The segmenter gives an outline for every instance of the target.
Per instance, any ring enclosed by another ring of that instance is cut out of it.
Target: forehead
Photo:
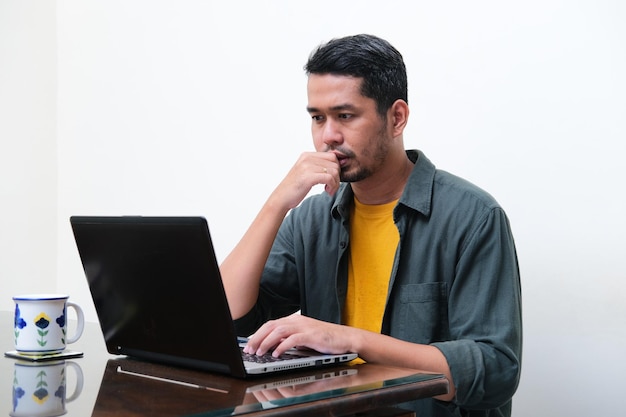
[[[361,94],[361,90],[362,78],[348,76],[329,74],[309,74],[307,85],[308,107],[330,107],[347,104],[355,104],[364,100],[371,100]]]

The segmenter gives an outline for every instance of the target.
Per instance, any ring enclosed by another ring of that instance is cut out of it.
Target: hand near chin
[[[340,183],[339,175],[340,169],[337,158],[333,153],[325,152],[307,152],[302,154],[286,176],[273,193],[273,197],[288,209],[296,207],[306,196],[315,185],[324,184],[326,192],[332,195],[338,190]]]
[[[269,351],[275,356],[279,356],[287,350],[296,347],[304,347],[328,354],[338,354],[352,352],[351,345],[350,328],[345,326],[325,322],[296,314],[279,319],[270,321],[261,326],[258,330],[249,340],[247,346],[243,349],[246,353],[262,355]]]

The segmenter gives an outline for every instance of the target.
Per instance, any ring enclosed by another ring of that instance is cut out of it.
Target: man
[[[514,243],[505,213],[491,196],[466,181],[435,168],[422,152],[404,150],[403,132],[409,117],[406,70],[401,54],[386,41],[366,34],[332,40],[315,50],[306,65],[308,101],[315,152],[304,152],[264,205],[247,232],[221,266],[226,293],[239,334],[252,334],[245,351],[260,354],[273,350],[275,356],[296,345],[330,353],[357,352],[364,361],[444,373],[450,381],[450,392],[436,399],[420,400],[412,405],[420,415],[511,415],[511,399],[519,380],[521,360],[521,303],[519,273]],[[315,184],[324,184],[326,192],[304,199]]]

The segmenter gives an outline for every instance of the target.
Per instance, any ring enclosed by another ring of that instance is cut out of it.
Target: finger
[[[265,394],[264,391],[268,391],[266,390],[262,390],[258,391],[254,391],[253,394],[256,400],[260,402],[265,402],[269,401],[269,400]]]
[[[289,386],[278,387],[277,390],[283,398],[289,398],[295,396],[297,389],[297,387],[292,385],[287,385]]]
[[[244,347],[244,352],[250,354],[256,354],[259,347],[265,338],[270,332],[273,325],[274,321],[269,321],[264,324],[252,335],[249,338],[245,348]]]
[[[267,390],[263,390],[265,401],[271,401],[278,400],[284,398],[284,396],[276,389],[265,389]]]
[[[338,191],[340,184],[338,177],[332,177],[330,180],[325,183],[325,187],[324,188],[325,192],[332,196],[333,195]]]
[[[321,173],[323,178],[324,190],[330,195],[334,195],[339,188],[340,182],[340,168],[337,163],[333,162],[328,166],[322,166],[321,168],[322,172]]]
[[[287,337],[291,334],[293,327],[289,323],[287,318],[283,318],[281,319],[269,321],[260,327],[248,343],[250,351],[246,353],[252,353],[260,356],[273,349]]]
[[[324,189],[326,193],[332,196],[338,191],[339,187],[339,183],[335,181],[330,182],[326,183]]]
[[[287,351],[301,345],[303,346],[307,346],[306,337],[305,333],[295,333],[281,340],[274,348],[272,352],[272,356],[277,357],[283,354]]]
[[[285,339],[289,338],[289,332],[291,331],[284,326],[280,326],[275,328],[272,332],[268,334],[260,344],[257,350],[257,355],[263,355],[272,350],[272,354],[276,357],[283,353],[286,349],[281,348],[277,353],[276,351],[277,347],[281,345],[285,342]]]

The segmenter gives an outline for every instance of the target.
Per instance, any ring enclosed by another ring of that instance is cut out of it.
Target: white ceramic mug
[[[12,410],[9,416],[16,417],[51,417],[66,414],[66,403],[70,402],[79,397],[83,387],[83,375],[81,367],[75,362],[61,360],[57,361],[41,363],[34,363],[22,361],[17,361],[14,366],[12,397]],[[67,396],[67,368],[71,368],[75,371],[76,385],[72,394]]]
[[[42,355],[58,353],[63,351],[67,345],[76,342],[82,334],[84,326],[84,315],[82,309],[76,304],[68,301],[69,295],[53,294],[31,294],[12,297],[15,303],[14,330],[14,340],[15,348],[19,353],[27,355]],[[72,307],[76,311],[77,323],[75,334],[71,338],[67,336],[67,307]]]

